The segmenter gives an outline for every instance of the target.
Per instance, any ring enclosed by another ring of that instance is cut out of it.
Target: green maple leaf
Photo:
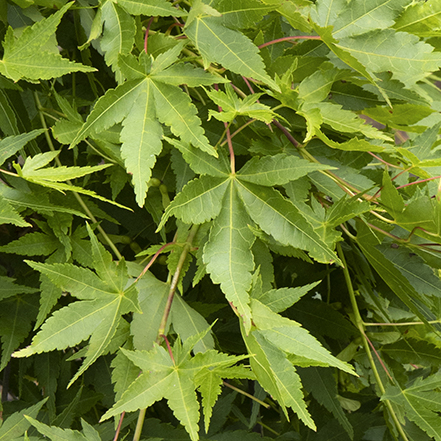
[[[436,441],[441,441],[441,424],[439,416],[441,409],[441,394],[438,390],[441,384],[441,377],[439,372],[424,379],[420,377],[411,385],[402,390],[399,386],[393,386],[389,384],[386,388],[386,393],[380,398],[383,400],[389,400],[398,405],[404,410],[405,416],[416,424]]]
[[[57,311],[43,324],[41,329],[34,338],[31,345],[15,353],[14,357],[26,357],[36,353],[46,352],[74,346],[90,337],[90,341],[88,346],[83,364],[70,383],[71,384],[102,354],[110,344],[120,322],[121,316],[132,311],[141,311],[138,302],[138,292],[135,284],[128,285],[129,281],[125,263],[122,259],[118,264],[112,261],[111,256],[98,241],[92,230],[88,226],[92,247],[92,253],[96,272],[70,264],[44,264],[27,261],[29,265],[49,278],[55,285],[81,300],[71,304]]]
[[[198,154],[196,159],[194,149],[175,143],[197,173],[207,173],[188,183],[167,208],[158,229],[162,227],[170,216],[174,215],[186,223],[202,224],[213,219],[209,240],[204,248],[203,259],[214,282],[219,283],[228,300],[237,308],[245,324],[245,328],[249,331],[251,324],[251,317],[248,292],[251,286],[251,274],[255,267],[251,248],[255,238],[247,226],[255,222],[263,230],[282,244],[308,251],[313,258],[323,262],[338,261],[331,248],[323,242],[296,206],[286,199],[276,190],[270,187],[274,185],[281,185],[301,177],[312,171],[329,168],[320,164],[314,164],[299,158],[282,154],[270,157],[255,158],[250,161],[235,175],[229,175],[227,163],[222,153],[218,160],[207,155]]]
[[[231,368],[234,364],[249,356],[230,356],[211,350],[191,356],[191,352],[195,344],[206,334],[207,330],[199,334],[189,338],[182,345],[179,337],[170,352],[157,344],[152,351],[129,351],[122,349],[124,355],[143,371],[140,376],[129,386],[120,399],[101,419],[104,420],[124,412],[129,412],[148,407],[166,397],[169,407],[173,410],[174,414],[189,434],[192,441],[198,441],[199,405],[196,394],[196,389],[200,390],[203,400],[205,415],[209,417],[213,406],[220,391],[219,387],[222,383],[222,378],[249,378],[253,375],[245,368],[241,367]]]
[[[9,27],[6,33],[3,45],[4,50],[4,54],[3,58],[0,62],[0,73],[5,76],[15,81],[22,79],[30,81],[36,81],[54,78],[73,72],[92,72],[97,69],[75,63],[61,57],[56,47],[54,47],[55,52],[42,51],[41,48],[55,32],[58,25],[65,12],[69,9],[73,2],[69,2],[54,14],[47,18],[40,20],[32,26],[26,28],[19,38],[15,38],[13,29]]]
[[[205,136],[195,107],[186,93],[179,88],[178,84],[186,84],[191,87],[226,81],[191,66],[172,66],[183,47],[182,43],[153,59],[143,52],[138,60],[131,56],[120,58],[120,66],[128,81],[109,91],[99,99],[86,121],[71,141],[71,147],[88,136],[98,133],[122,121],[121,139],[122,143],[121,152],[127,171],[131,174],[136,196],[137,203],[143,207],[148,187],[148,182],[151,176],[151,170],[156,161],[156,156],[161,152],[163,132],[161,123],[170,127],[174,135],[212,155],[218,155]]]
[[[43,168],[59,155],[60,151],[52,151],[38,154],[33,157],[28,157],[22,167],[14,162],[13,166],[17,171],[19,176],[28,181],[63,192],[66,191],[73,191],[87,195],[92,197],[118,206],[122,208],[127,208],[117,203],[109,200],[101,196],[90,190],[62,182],[81,177],[94,172],[99,171],[111,166],[113,164],[106,164],[94,166],[76,167],[65,167],[65,166],[49,168]]]
[[[262,94],[253,94],[249,95],[243,100],[236,96],[231,87],[226,87],[226,92],[212,90],[206,92],[212,101],[222,108],[222,112],[217,112],[210,109],[209,111],[209,115],[221,121],[227,122],[231,122],[238,116],[242,115],[262,121],[269,124],[274,118],[274,112],[271,111],[271,108],[263,104],[257,102]]]
[[[253,78],[261,81],[270,86],[275,90],[279,90],[278,85],[268,75],[265,70],[263,61],[258,53],[258,48],[244,35],[241,32],[225,27],[222,22],[221,14],[210,6],[205,5],[199,0],[194,3],[185,27],[184,32],[194,44],[202,56],[205,67],[209,67],[210,63],[215,62],[237,74]]]

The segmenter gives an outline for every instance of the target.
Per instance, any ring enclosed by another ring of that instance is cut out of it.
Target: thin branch
[[[223,385],[226,386],[247,397],[258,403],[266,408],[270,408],[270,405],[258,399],[252,395],[230,384],[225,381],[223,381]]]
[[[321,40],[321,36],[290,36],[288,37],[284,37],[267,42],[262,44],[257,47],[260,49],[275,44],[286,41],[292,41],[304,39],[305,40]]]

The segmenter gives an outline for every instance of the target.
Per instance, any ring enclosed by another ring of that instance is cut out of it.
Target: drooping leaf
[[[12,156],[22,148],[30,141],[34,139],[45,131],[42,129],[37,129],[28,133],[24,133],[19,135],[6,137],[0,141],[0,167],[5,161],[5,160]]]

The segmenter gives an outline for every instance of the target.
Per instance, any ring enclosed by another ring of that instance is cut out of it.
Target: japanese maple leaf
[[[72,303],[56,312],[42,325],[41,329],[33,339],[31,345],[14,353],[13,357],[27,357],[33,354],[55,350],[60,350],[77,345],[91,336],[85,355],[85,359],[82,365],[69,384],[70,385],[101,355],[105,352],[117,329],[122,315],[134,311],[141,312],[138,302],[138,291],[135,284],[130,284],[124,259],[117,263],[112,261],[111,256],[98,241],[91,228],[87,225],[92,246],[92,255],[96,272],[70,264],[45,264],[27,261],[30,266],[48,277],[57,286],[80,300]]]

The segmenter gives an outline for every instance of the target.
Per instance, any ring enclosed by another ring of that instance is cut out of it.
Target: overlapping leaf
[[[151,174],[151,170],[162,147],[162,123],[170,127],[173,133],[184,141],[214,155],[215,151],[205,136],[195,107],[188,96],[175,84],[208,85],[220,80],[211,75],[191,67],[182,69],[171,66],[183,46],[180,45],[161,55],[152,63],[149,57],[143,53],[138,62],[133,56],[121,60],[122,71],[130,80],[111,90],[100,98],[84,124],[71,141],[71,147],[91,134],[95,134],[123,120],[123,129],[121,133],[122,153],[127,171],[132,174],[138,205],[143,206]]]
[[[182,346],[178,338],[170,354],[163,347],[156,345],[152,351],[131,351],[123,350],[124,354],[136,365],[142,370],[142,374],[129,387],[112,409],[105,414],[102,419],[106,419],[115,415],[148,407],[157,401],[166,398],[176,417],[184,426],[193,441],[198,441],[199,405],[195,391],[199,388],[204,400],[215,390],[218,391],[222,378],[245,378],[251,375],[246,368],[230,368],[236,363],[246,357],[229,356],[213,350],[191,357],[191,351],[196,343],[207,331],[189,338]],[[213,380],[211,386],[207,388],[206,374]],[[206,411],[215,404],[210,399],[210,407],[206,401]]]
[[[97,240],[93,232],[89,229],[95,266],[97,274],[87,269],[78,267],[71,264],[43,264],[35,262],[27,262],[30,266],[44,274],[57,286],[81,300],[73,303],[55,312],[43,325],[40,332],[35,336],[30,346],[15,353],[14,357],[26,357],[33,354],[71,347],[91,337],[83,365],[72,379],[71,384],[104,352],[111,341],[119,324],[121,315],[134,311],[140,311],[137,297],[138,293],[135,285],[127,286],[128,278],[124,260],[117,264],[111,260],[111,256]]]
[[[95,68],[72,62],[62,57],[55,46],[55,52],[49,52],[41,49],[44,45],[55,32],[63,15],[70,7],[73,3],[67,3],[67,4],[54,14],[49,17],[38,22],[24,30],[20,37],[16,37],[12,28],[8,27],[3,45],[4,50],[4,54],[3,58],[0,62],[0,73],[5,76],[15,81],[22,79],[30,81],[36,81],[54,78],[73,72],[94,72]]]

